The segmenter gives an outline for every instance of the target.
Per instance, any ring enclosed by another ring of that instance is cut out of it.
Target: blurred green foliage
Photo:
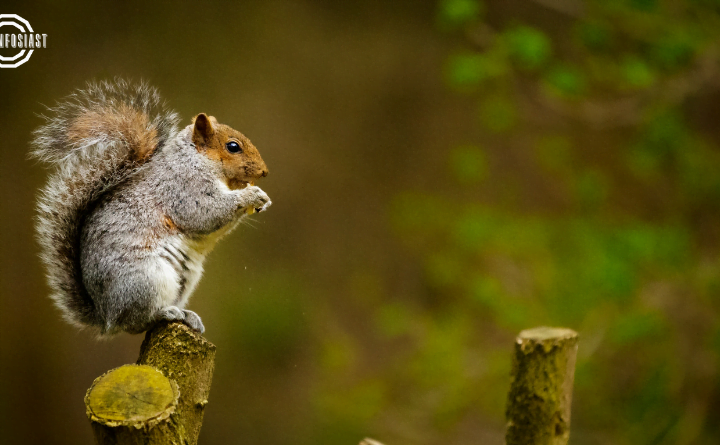
[[[464,183],[475,183],[481,181],[485,176],[487,172],[487,160],[483,151],[479,148],[475,146],[466,145],[454,148],[450,155],[450,167],[457,180]]]
[[[519,26],[506,30],[502,37],[507,40],[508,49],[511,56],[520,68],[525,68],[531,70],[539,68],[548,60],[551,55],[551,41],[542,31],[528,26]]]
[[[439,26],[446,28],[454,28],[471,23],[479,19],[483,11],[483,3],[473,0],[442,0],[438,15]]]
[[[135,359],[141,338],[124,336],[101,344],[62,325],[47,299],[32,239],[31,214],[37,188],[46,175],[26,159],[26,145],[40,109],[90,78],[119,75],[151,79],[185,119],[204,108],[249,133],[274,172],[263,187],[278,200],[271,213],[219,243],[191,307],[205,318],[208,336],[219,348],[202,443],[323,444],[352,444],[369,435],[384,443],[409,445],[501,443],[513,338],[519,330],[544,324],[572,327],[581,333],[571,438],[573,444],[720,444],[720,174],[718,87],[720,64],[720,0],[449,0],[333,3],[319,0],[298,2],[208,2],[201,8],[171,8],[160,2],[115,3],[51,2],[22,14],[59,43],[19,69],[2,71],[8,87],[0,108],[7,115],[4,140],[9,148],[2,164],[5,248],[0,276],[6,297],[0,312],[7,333],[1,347],[0,425],[6,443],[78,443],[91,437],[79,399],[91,381],[106,370]],[[243,17],[242,26],[222,26],[230,17]],[[198,54],[219,64],[198,63]]]
[[[491,338],[510,338],[521,329],[542,325],[561,325],[579,330],[581,337],[574,406],[574,443],[594,443],[591,432],[615,444],[718,443],[717,409],[720,399],[717,375],[720,362],[720,245],[720,148],[684,106],[720,69],[716,48],[720,37],[719,2],[704,1],[657,2],[653,0],[561,2],[578,8],[552,10],[559,18],[553,21],[527,14],[517,17],[477,0],[439,1],[438,24],[462,43],[448,59],[445,73],[446,85],[476,101],[481,132],[479,139],[448,148],[448,177],[454,185],[443,191],[418,189],[398,195],[390,208],[391,222],[398,235],[423,264],[422,276],[432,311],[412,303],[395,302],[378,309],[375,323],[381,336],[411,340],[416,348],[409,368],[399,372],[398,378],[421,389],[413,402],[431,411],[426,420],[449,430],[477,410],[500,421],[507,383],[508,343],[499,345]],[[523,159],[521,171],[510,171],[490,161],[507,159],[507,147],[520,147],[514,155]],[[598,140],[620,142],[599,147]],[[541,9],[556,2],[536,2]]]
[[[267,285],[258,290],[247,292],[248,296],[232,295],[228,299],[226,310],[237,322],[231,326],[231,331],[227,333],[233,348],[243,351],[248,360],[259,363],[264,367],[275,368],[286,365],[296,354],[299,347],[298,340],[307,336],[302,317],[297,316],[304,311],[298,298],[291,297],[301,293],[298,285],[290,278],[278,274],[267,279]]]

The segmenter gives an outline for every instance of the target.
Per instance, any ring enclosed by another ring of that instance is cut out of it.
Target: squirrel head
[[[193,127],[192,140],[198,151],[219,164],[230,188],[235,189],[240,188],[261,178],[267,176],[268,170],[259,152],[249,139],[238,131],[224,124],[219,124],[215,118],[200,112],[193,120]]]

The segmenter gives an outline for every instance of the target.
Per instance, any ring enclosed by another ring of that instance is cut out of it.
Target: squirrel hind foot
[[[156,319],[159,321],[167,320],[168,321],[181,321],[193,330],[203,333],[205,329],[200,317],[194,312],[189,310],[181,309],[175,306],[169,306],[160,310]]]
[[[200,334],[204,333],[205,329],[201,319],[198,314],[192,311],[188,310],[183,310],[185,316],[184,323],[194,330],[199,332]]]

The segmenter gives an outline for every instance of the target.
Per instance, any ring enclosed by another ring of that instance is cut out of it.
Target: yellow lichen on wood
[[[541,327],[522,331],[516,339],[515,352],[513,356],[511,376],[512,380],[506,413],[507,420],[506,445],[566,445],[569,439],[570,411],[575,364],[579,337],[575,331],[563,328]]]
[[[86,407],[90,418],[94,421],[106,424],[121,425],[145,424],[150,421],[166,418],[174,411],[178,400],[178,391],[177,386],[156,369],[150,366],[132,365],[125,365],[110,371],[97,379],[88,391],[86,397]]]

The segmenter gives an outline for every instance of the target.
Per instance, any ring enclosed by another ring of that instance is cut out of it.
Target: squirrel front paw
[[[240,198],[239,207],[245,210],[246,213],[250,214],[256,212],[261,212],[266,210],[272,203],[267,194],[260,188],[256,186],[248,186],[240,191]]]

